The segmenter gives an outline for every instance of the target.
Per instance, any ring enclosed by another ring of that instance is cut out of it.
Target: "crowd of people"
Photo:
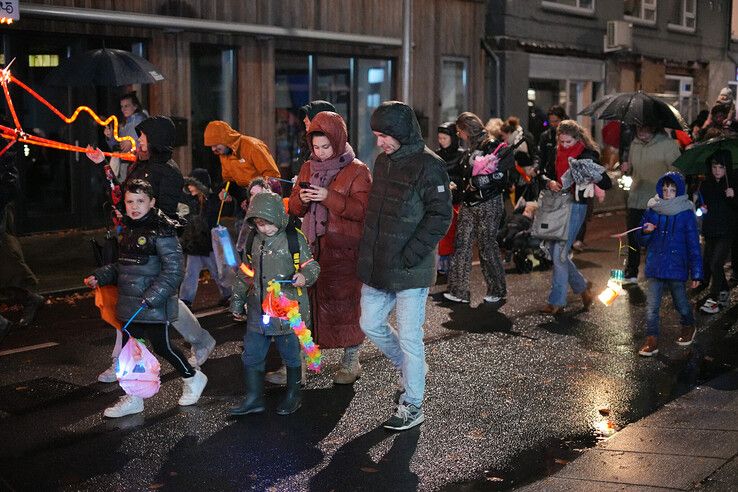
[[[569,287],[587,310],[595,299],[591,284],[572,262],[572,250],[582,250],[587,217],[612,183],[592,135],[557,105],[548,110],[548,128],[535,139],[515,116],[485,122],[469,111],[437,127],[438,149],[426,148],[414,110],[400,101],[383,102],[371,116],[371,128],[381,151],[371,169],[354,154],[345,120],[328,101],[313,101],[302,108],[305,125],[301,170],[291,181],[283,179],[266,143],[238,132],[224,121],[212,121],[205,130],[204,143],[221,161],[221,176],[213,176],[200,167],[184,177],[172,157],[175,131],[169,117],[144,115],[134,93],[120,98],[126,121],[122,135],[136,134],[135,162],[114,174],[121,193],[114,214],[121,223],[117,260],[97,269],[83,281],[91,288],[118,285],[117,318],[130,323],[126,333],[118,332],[111,366],[98,376],[100,381],[116,382],[117,357],[129,336],[147,338],[153,351],[170,363],[183,379],[181,406],[196,404],[209,380],[200,369],[214,349],[215,341],[192,313],[201,271],[208,270],[235,321],[245,323],[243,362],[246,397],[228,413],[233,416],[264,412],[264,381],[286,385],[286,393],[276,412],[284,416],[299,410],[306,363],[290,321],[264,315],[264,301],[270,281],[279,280],[283,294],[298,302],[301,317],[322,349],[342,349],[343,356],[333,382],[352,385],[363,374],[358,355],[366,337],[389,359],[399,374],[394,411],[383,427],[402,431],[422,423],[426,370],[423,331],[427,296],[438,274],[446,276],[448,287],[443,299],[465,305],[471,301],[470,273],[475,240],[486,286],[482,301],[497,310],[507,301],[505,262],[512,250],[521,250],[524,263],[534,249],[542,264],[552,266],[550,293],[540,312],[554,317],[566,307]],[[728,305],[730,284],[723,271],[728,256],[738,254],[734,190],[731,186],[733,159],[729,151],[716,151],[706,161],[702,179],[673,172],[673,163],[680,155],[684,140],[660,127],[622,127],[618,144],[620,170],[632,176],[626,217],[629,245],[623,283],[638,283],[642,247],[646,248],[645,275],[648,280],[647,337],[638,354],[650,356],[658,352],[659,307],[664,290],[670,290],[683,327],[677,343],[688,346],[695,337],[695,320],[684,282],[691,279],[693,289],[709,287],[710,296],[699,309],[711,314]],[[692,140],[731,136],[737,126],[731,96],[723,93],[706,118],[692,124]],[[219,225],[224,201],[235,202],[238,268],[222,268],[210,232]],[[536,218],[545,195],[561,199],[563,236],[537,239]],[[143,398],[126,394],[104,414],[113,418],[143,411]],[[20,257],[17,287],[25,290],[30,311],[38,307],[32,276]],[[176,329],[192,347],[189,358],[169,342],[169,327]],[[273,341],[284,367],[266,374],[266,363]],[[87,157],[95,163],[107,165],[102,151],[88,147]],[[705,213],[700,225],[705,244],[702,252],[695,204]],[[109,146],[123,150],[128,140],[114,139]],[[393,310],[396,327],[388,322]]]

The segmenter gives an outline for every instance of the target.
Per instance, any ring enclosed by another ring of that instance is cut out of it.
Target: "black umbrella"
[[[133,84],[146,84],[158,82],[164,79],[157,69],[147,60],[128,51],[113,49],[103,48],[85,52],[67,59],[49,74],[45,81],[47,85],[58,86],[121,86]]]
[[[675,108],[669,104],[655,97],[641,91],[611,94],[596,101],[579,113],[580,115],[591,116],[604,120],[618,120],[627,124],[671,128],[683,130],[687,128],[686,122]]]

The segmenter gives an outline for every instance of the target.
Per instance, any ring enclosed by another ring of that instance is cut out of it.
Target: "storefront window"
[[[467,73],[467,59],[459,58],[443,57],[441,64],[441,121],[454,121],[461,112],[466,111],[468,107],[467,98],[468,92]]]
[[[276,101],[276,159],[284,176],[292,176],[297,173],[302,162],[301,149],[305,130],[299,108],[311,100],[321,99],[331,102],[347,122],[349,140],[358,158],[371,166],[377,154],[375,142],[370,126],[371,114],[381,102],[392,98],[392,84],[391,61],[384,59],[343,58],[317,55],[300,55],[277,53],[275,59]]]
[[[205,148],[203,137],[205,128],[210,121],[217,120],[225,121],[238,130],[237,80],[236,53],[234,48],[207,45],[192,45],[190,49],[191,57],[191,81],[192,129],[192,168],[206,168],[211,176],[217,180],[221,176],[219,160],[209,148]]]

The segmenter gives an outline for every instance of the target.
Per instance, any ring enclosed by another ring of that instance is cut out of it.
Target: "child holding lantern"
[[[262,308],[270,281],[289,281],[281,284],[281,289],[289,300],[297,300],[302,321],[310,325],[310,310],[306,287],[314,284],[320,272],[319,265],[313,258],[306,240],[299,230],[295,235],[299,243],[299,259],[290,253],[289,242],[288,219],[280,196],[270,192],[255,194],[251,199],[246,216],[256,229],[256,235],[249,251],[245,251],[254,275],[253,287],[247,296],[247,325],[244,340],[243,360],[247,393],[242,403],[229,411],[234,416],[264,412],[263,391],[266,354],[272,339],[278,347],[286,368],[287,378],[287,393],[285,399],[278,405],[277,414],[288,415],[298,410],[301,404],[300,388],[301,372],[300,341],[287,320],[269,316]]]
[[[686,194],[686,187],[682,175],[676,172],[668,172],[659,179],[656,186],[657,195],[648,200],[648,207],[641,221],[641,229],[638,234],[639,243],[647,248],[646,263],[646,274],[649,284],[647,311],[647,340],[638,353],[643,356],[649,357],[658,353],[659,313],[662,295],[665,288],[670,290],[675,307],[681,318],[682,330],[676,344],[684,346],[691,345],[696,333],[694,314],[688,298],[685,283],[692,276],[692,288],[699,286],[702,278],[702,263],[697,223],[693,205]]]

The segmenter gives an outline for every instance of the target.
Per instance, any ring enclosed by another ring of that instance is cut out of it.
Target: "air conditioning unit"
[[[609,52],[632,48],[632,24],[624,21],[616,20],[609,20],[607,23],[607,32],[604,39],[604,52]]]

